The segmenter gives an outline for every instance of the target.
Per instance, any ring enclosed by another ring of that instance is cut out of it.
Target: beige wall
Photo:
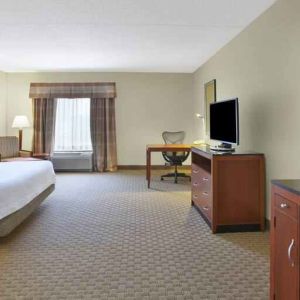
[[[219,100],[239,96],[240,104],[240,148],[262,152],[266,154],[268,199],[271,178],[300,178],[300,164],[297,159],[300,152],[300,117],[300,86],[299,82],[300,58],[300,0],[279,0],[273,6],[193,74],[101,73],[30,73],[0,74],[0,133],[6,123],[6,134],[16,134],[10,125],[15,114],[26,114],[31,117],[32,108],[28,96],[30,82],[114,81],[117,83],[118,97],[116,103],[117,135],[119,164],[145,164],[145,147],[147,143],[160,143],[162,130],[185,130],[187,134],[186,143],[203,136],[203,122],[193,116],[197,112],[204,113],[204,83],[215,78],[217,82],[217,96]],[[32,130],[25,130],[25,148],[30,149]],[[154,163],[162,163],[160,155],[154,156]],[[6,98],[6,108],[2,98]],[[267,207],[269,211],[269,201]]]
[[[165,130],[185,130],[187,134],[186,142],[191,142],[193,133],[193,123],[190,118],[193,118],[192,103],[192,74],[162,74],[140,73],[98,73],[7,73],[7,134],[16,134],[15,130],[11,128],[11,124],[16,114],[25,114],[32,118],[32,109],[31,102],[28,98],[30,82],[78,82],[101,81],[114,81],[117,85],[116,113],[118,156],[119,164],[124,165],[140,165],[145,164],[145,148],[147,143],[162,143],[161,133]],[[31,149],[31,142],[32,130],[24,129],[24,148]],[[153,164],[162,163],[161,154],[153,154]]]
[[[203,108],[203,86],[205,82],[215,78],[217,82],[217,100],[239,96],[240,106],[240,148],[255,150],[266,154],[268,201],[270,188],[270,178],[300,178],[300,82],[300,4],[300,0],[280,0],[236,38],[213,57],[194,74],[194,109]],[[199,127],[195,123],[195,131],[201,135]],[[267,206],[269,217],[269,200]]]
[[[0,72],[0,136],[3,135],[5,135],[6,131],[6,74],[2,72]]]

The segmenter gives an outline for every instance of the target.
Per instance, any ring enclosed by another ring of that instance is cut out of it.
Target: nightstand
[[[32,157],[43,160],[49,160],[50,156],[50,154],[48,153],[33,153]]]

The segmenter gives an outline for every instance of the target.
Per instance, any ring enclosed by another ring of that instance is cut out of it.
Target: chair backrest
[[[1,158],[7,158],[18,157],[19,155],[19,142],[17,137],[13,136],[8,136],[4,137],[0,137],[0,150]]]
[[[163,139],[165,142],[165,144],[182,144],[184,140],[185,136],[185,132],[184,131],[172,132],[168,131],[164,131],[162,134]],[[163,155],[166,159],[166,156],[170,158],[174,158],[178,156],[184,156],[187,154],[184,152],[164,152]]]
[[[184,131],[172,132],[168,131],[164,131],[162,134],[162,136],[166,144],[182,144],[184,140],[185,136],[185,132]]]

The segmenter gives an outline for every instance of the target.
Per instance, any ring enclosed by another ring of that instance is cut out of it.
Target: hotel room
[[[0,299],[235,299],[276,299],[292,300],[300,298],[300,189],[299,136],[300,86],[298,82],[300,66],[300,0],[153,0],[74,0],[31,1],[1,0],[0,16]]]

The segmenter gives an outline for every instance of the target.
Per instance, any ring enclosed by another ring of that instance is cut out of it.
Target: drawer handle
[[[199,170],[195,169],[193,169],[193,173],[197,174],[198,172],[199,174]]]
[[[202,207],[202,208],[207,211],[209,210],[209,208],[205,206]]]
[[[203,181],[208,181],[208,178],[207,177],[203,177]]]
[[[284,203],[281,203],[280,206],[282,208],[288,208],[289,207],[288,204]]]
[[[194,182],[193,185],[194,186],[198,186],[198,182]]]
[[[295,242],[294,239],[292,239],[290,244],[288,248],[288,258],[291,263],[291,266],[294,267],[295,265],[295,264],[291,257],[291,252]]]
[[[193,198],[197,199],[198,197],[199,196],[195,194],[194,193]]]
[[[203,192],[201,193],[205,196],[208,196],[208,193],[207,192]]]

